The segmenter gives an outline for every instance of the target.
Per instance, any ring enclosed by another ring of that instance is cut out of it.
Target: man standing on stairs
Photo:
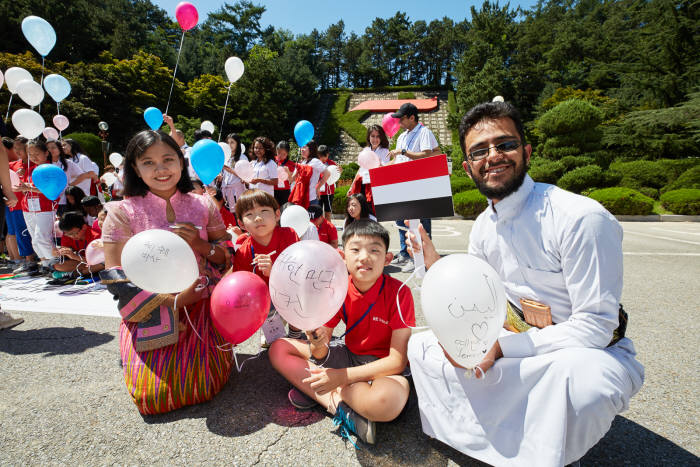
[[[390,158],[396,163],[406,162],[410,160],[415,160],[440,154],[440,149],[437,141],[431,130],[419,122],[418,109],[414,104],[404,103],[392,117],[399,118],[401,127],[406,131],[399,135],[395,149],[389,152]],[[412,272],[414,268],[413,260],[409,257],[406,244],[406,232],[400,228],[399,232],[400,244],[400,251],[392,262],[393,265],[402,266],[402,272]],[[419,219],[430,237],[431,235],[431,219]],[[397,226],[404,226],[404,220],[396,220]]]

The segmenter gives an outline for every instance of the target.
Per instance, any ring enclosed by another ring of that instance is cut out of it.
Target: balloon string
[[[178,52],[176,63],[173,74],[170,91],[166,107],[165,114],[167,115],[168,114],[169,106],[174,86],[174,83],[179,62],[181,52],[184,40],[185,32],[183,29],[180,46]]]
[[[14,94],[11,93],[10,97],[6,114],[5,119],[6,121],[9,117],[9,113],[12,101]]]
[[[43,88],[44,67],[44,64],[45,58],[46,57],[42,56],[42,64],[41,77],[40,84]],[[39,114],[41,111],[41,101],[39,104]]]
[[[61,103],[57,102],[57,115],[60,115],[60,104]],[[63,139],[62,138],[62,130],[59,129],[59,140]]]
[[[227,95],[224,108],[222,117],[222,121],[219,132],[218,140],[220,143],[223,131],[227,106],[227,103],[229,99],[230,91],[231,87],[233,83],[231,83],[228,87]]]

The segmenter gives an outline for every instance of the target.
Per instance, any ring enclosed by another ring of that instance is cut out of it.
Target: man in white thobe
[[[460,140],[465,159],[463,166],[490,203],[477,219],[470,234],[469,253],[487,261],[500,275],[513,311],[510,316],[520,315],[521,298],[538,302],[552,321],[534,323],[531,315],[517,318],[524,327],[539,324],[522,333],[504,331],[473,374],[458,366],[442,349],[432,331],[415,334],[409,342],[408,355],[418,396],[423,432],[470,456],[493,465],[561,466],[578,460],[607,433],[615,416],[628,408],[629,399],[641,388],[644,374],[642,365],[636,361],[632,340],[620,337],[619,308],[623,279],[622,230],[615,218],[596,202],[553,186],[534,182],[527,174],[532,148],[525,142],[521,120],[516,109],[506,102],[480,103],[465,115],[460,126]],[[440,259],[430,239],[421,231],[426,267]]]

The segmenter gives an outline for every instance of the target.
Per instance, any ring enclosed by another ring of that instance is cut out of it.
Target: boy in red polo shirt
[[[53,263],[53,267],[56,271],[63,272],[72,272],[77,270],[81,274],[95,273],[104,269],[104,264],[87,266],[85,256],[85,250],[92,241],[100,238],[100,234],[87,224],[83,214],[79,212],[71,211],[63,214],[59,222],[59,228],[63,233],[61,240],[61,246],[57,249],[56,254],[63,257],[63,262]]]
[[[362,220],[351,223],[343,234],[344,256],[350,276],[348,291],[344,304],[334,318],[318,329],[306,332],[308,342],[295,339],[279,339],[270,347],[270,362],[294,386],[288,396],[291,403],[299,409],[309,409],[318,403],[327,408],[345,436],[350,430],[367,443],[374,444],[376,440],[376,423],[394,420],[403,410],[409,395],[409,382],[402,374],[407,366],[407,345],[411,332],[409,326],[415,326],[415,313],[410,289],[404,288],[399,291],[402,282],[383,274],[384,267],[390,263],[393,255],[389,251],[389,235],[385,228],[376,222]],[[339,339],[331,341],[333,329],[341,319],[346,323],[345,342]],[[397,309],[397,294],[401,310]]]
[[[315,226],[318,232],[318,236],[320,241],[327,243],[334,248],[338,248],[338,236],[336,227],[327,219],[323,215],[323,209],[317,205],[310,205],[308,211],[311,219],[311,223]]]

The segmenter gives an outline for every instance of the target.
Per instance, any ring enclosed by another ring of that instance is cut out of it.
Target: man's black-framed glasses
[[[515,151],[517,149],[521,146],[521,142],[517,140],[510,140],[491,146],[485,148],[481,148],[468,153],[468,158],[474,161],[478,161],[485,158],[489,155],[489,152],[493,147],[498,153],[503,154]]]

